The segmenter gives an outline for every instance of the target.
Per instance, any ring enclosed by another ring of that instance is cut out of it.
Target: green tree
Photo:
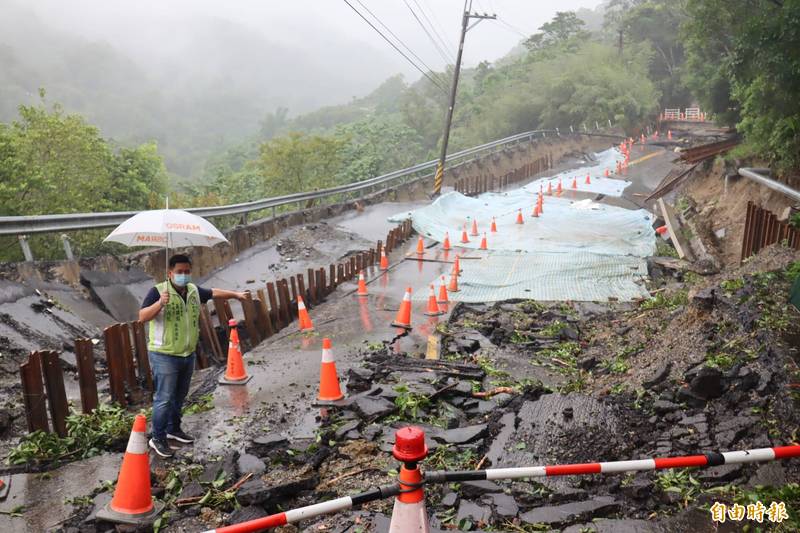
[[[262,144],[256,166],[263,180],[263,193],[267,196],[274,196],[329,187],[336,183],[336,176],[341,167],[342,161],[341,151],[345,143],[343,139],[330,136],[314,135],[295,132],[276,138]]]
[[[584,28],[584,22],[572,11],[567,12],[557,12],[551,21],[544,24],[539,28],[540,32],[529,37],[524,43],[530,51],[535,52],[547,53],[559,48],[574,49],[590,35]]]

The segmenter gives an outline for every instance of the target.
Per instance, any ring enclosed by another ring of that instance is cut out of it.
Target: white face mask
[[[172,280],[175,285],[179,287],[184,287],[191,282],[191,274],[179,274],[173,274]]]

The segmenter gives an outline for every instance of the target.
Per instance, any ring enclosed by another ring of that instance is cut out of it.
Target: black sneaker
[[[181,430],[177,430],[166,434],[168,439],[172,439],[182,443],[188,444],[194,442],[194,438],[188,435]]]
[[[168,444],[166,440],[156,440],[151,438],[148,443],[150,448],[151,448],[160,456],[164,458],[169,458],[175,456],[173,451]]]

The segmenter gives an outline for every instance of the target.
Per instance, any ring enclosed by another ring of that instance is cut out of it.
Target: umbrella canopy
[[[193,246],[211,247],[219,243],[228,242],[219,230],[209,222],[201,217],[182,210],[167,209],[140,212],[123,223],[103,240],[121,243],[128,246],[164,246],[169,248]]]

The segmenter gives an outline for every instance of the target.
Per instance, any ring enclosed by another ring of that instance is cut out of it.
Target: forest
[[[449,150],[453,151],[532,129],[590,125],[611,122],[631,134],[658,116],[660,109],[698,104],[719,124],[735,127],[745,138],[744,150],[767,161],[782,173],[800,167],[800,53],[800,0],[609,0],[594,11],[560,12],[501,60],[462,71]],[[84,116],[50,100],[43,86],[38,103],[19,105],[16,118],[0,125],[0,214],[11,215],[145,209],[162,205],[165,194],[171,195],[171,205],[186,207],[238,202],[358,181],[435,157],[440,144],[447,94],[425,77],[410,84],[400,75],[388,78],[366,97],[296,115],[283,106],[263,115],[258,132],[235,143],[220,142],[195,155],[193,165],[168,165],[157,142],[123,143],[106,137]],[[37,258],[61,257],[54,236],[31,241]],[[0,239],[0,260],[22,259],[16,239]],[[95,235],[76,237],[77,253],[84,255],[102,250]],[[444,86],[449,86],[452,70],[427,73]]]

